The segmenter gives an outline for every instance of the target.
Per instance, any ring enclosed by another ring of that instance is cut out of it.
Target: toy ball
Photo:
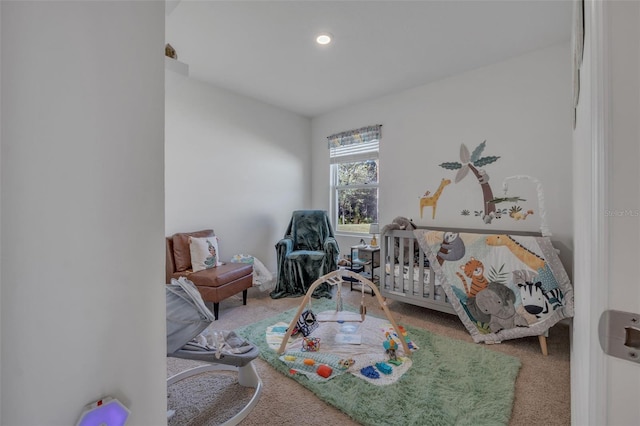
[[[305,337],[304,339],[303,337],[302,347],[302,351],[316,352],[319,351],[320,347],[320,339],[318,338],[313,338]]]
[[[325,378],[329,378],[333,372],[332,368],[327,365],[323,364],[317,368],[316,373],[322,377]]]

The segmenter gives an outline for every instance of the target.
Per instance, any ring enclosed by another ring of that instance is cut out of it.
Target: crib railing
[[[380,240],[381,254],[381,264],[380,290],[384,297],[449,313],[455,313],[446,296],[443,288],[437,284],[434,273],[429,266],[428,258],[417,242],[413,231],[399,230],[392,230],[382,235]]]

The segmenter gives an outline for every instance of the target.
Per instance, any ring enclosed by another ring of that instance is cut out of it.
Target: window
[[[331,202],[332,221],[337,232],[369,234],[369,224],[378,222],[378,200],[379,142],[381,134],[381,125],[376,125],[334,135],[328,137],[330,150]]]

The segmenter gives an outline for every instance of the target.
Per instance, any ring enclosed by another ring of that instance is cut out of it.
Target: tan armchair
[[[166,238],[166,284],[170,283],[172,278],[176,279],[183,276],[195,284],[204,301],[213,303],[214,318],[218,320],[219,305],[221,301],[242,291],[243,295],[243,304],[246,305],[247,299],[247,289],[253,285],[253,268],[252,264],[236,263],[225,263],[216,267],[196,272],[192,272],[191,255],[189,244],[189,237],[197,238],[215,236],[214,231],[210,229],[194,232],[178,233]]]

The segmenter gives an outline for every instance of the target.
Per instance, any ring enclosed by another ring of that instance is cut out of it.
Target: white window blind
[[[332,148],[330,150],[330,163],[333,164],[346,161],[362,161],[378,158],[379,142],[380,141],[376,140],[371,142],[349,145]]]

